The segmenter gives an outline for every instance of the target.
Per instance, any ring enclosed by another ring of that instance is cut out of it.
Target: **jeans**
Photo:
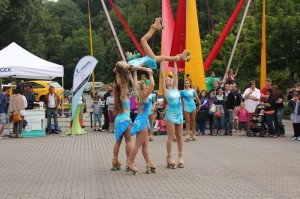
[[[212,132],[214,128],[213,129],[214,121],[214,116],[212,115],[210,115],[208,116],[209,120],[209,124],[210,132]]]
[[[285,135],[285,130],[284,126],[282,122],[284,112],[284,108],[277,108],[275,111],[275,130],[278,135]]]
[[[265,117],[267,125],[269,130],[269,134],[273,135],[277,135],[276,134],[274,126],[275,118],[275,113],[271,113],[273,114],[265,114]]]
[[[201,134],[204,134],[205,133],[205,129],[206,125],[205,121],[202,121],[202,120],[198,122],[198,127],[199,129]]]
[[[233,127],[233,111],[232,113],[229,109],[225,109],[225,121],[224,119],[225,123],[225,132],[230,132],[231,134]]]
[[[55,132],[57,132],[58,128],[58,125],[57,112],[56,108],[47,108],[46,112],[47,114],[47,131],[50,132],[51,132],[51,120],[52,116],[53,116],[55,128]]]
[[[224,125],[225,115],[223,112],[222,115],[220,118],[215,118],[214,116],[214,129],[217,130],[223,130],[224,129]]]

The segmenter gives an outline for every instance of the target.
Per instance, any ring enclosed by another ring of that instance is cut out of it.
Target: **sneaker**
[[[289,140],[294,141],[299,139],[297,137],[293,137]]]

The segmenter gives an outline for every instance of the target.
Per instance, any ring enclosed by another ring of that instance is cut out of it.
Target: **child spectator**
[[[153,112],[153,127],[152,131],[154,135],[159,135],[160,129],[159,125],[158,127],[159,122],[157,118],[157,112]]]
[[[291,120],[293,124],[294,134],[294,136],[290,139],[292,140],[296,140],[300,141],[300,107],[299,98],[299,94],[298,92],[294,92],[293,97],[289,102],[289,107],[291,107]]]
[[[164,120],[164,116],[165,114],[166,113],[162,112],[160,114],[159,122],[158,120],[158,125],[160,129],[160,134],[166,135],[167,131],[166,124]]]
[[[94,104],[91,105],[91,106],[93,109],[94,122],[94,126],[93,130],[96,131],[96,128],[98,122],[99,125],[99,129],[97,131],[104,131],[102,130],[101,121],[102,111],[101,104],[102,106],[101,100],[96,100],[98,99],[94,100]]]
[[[238,117],[239,124],[238,129],[240,131],[239,135],[242,136],[246,135],[245,134],[245,132],[244,132],[247,128],[247,117],[248,111],[246,110],[244,102],[241,102],[239,109],[236,112],[236,114]]]

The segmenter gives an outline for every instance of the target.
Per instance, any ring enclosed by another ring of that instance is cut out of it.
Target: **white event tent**
[[[52,80],[54,78],[59,77],[63,78],[64,74],[64,69],[62,65],[59,65],[42,59],[24,49],[14,42],[0,51],[0,78],[11,77],[15,78],[38,79]]]

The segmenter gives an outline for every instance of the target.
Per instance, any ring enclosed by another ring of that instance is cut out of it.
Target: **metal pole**
[[[107,10],[106,6],[104,2],[104,0],[100,0],[101,2],[105,13],[108,21],[110,25],[113,35],[118,47],[118,49],[120,53],[123,60],[126,61],[126,59],[123,52],[120,44],[115,30],[110,17]]]
[[[91,56],[95,56],[93,54],[93,45],[92,30],[91,20],[90,5],[90,0],[88,0],[88,18],[89,24],[90,40],[90,52]],[[92,76],[92,95],[95,96],[95,90],[94,75],[94,71],[93,69]]]
[[[246,5],[245,11],[243,15],[242,21],[241,21],[237,36],[230,56],[226,70],[226,71],[223,78],[223,82],[225,82],[226,77],[226,73],[230,68],[232,61],[237,45],[239,39],[244,23],[245,19],[247,15],[248,10],[250,6],[251,0],[248,0],[247,7]]]

